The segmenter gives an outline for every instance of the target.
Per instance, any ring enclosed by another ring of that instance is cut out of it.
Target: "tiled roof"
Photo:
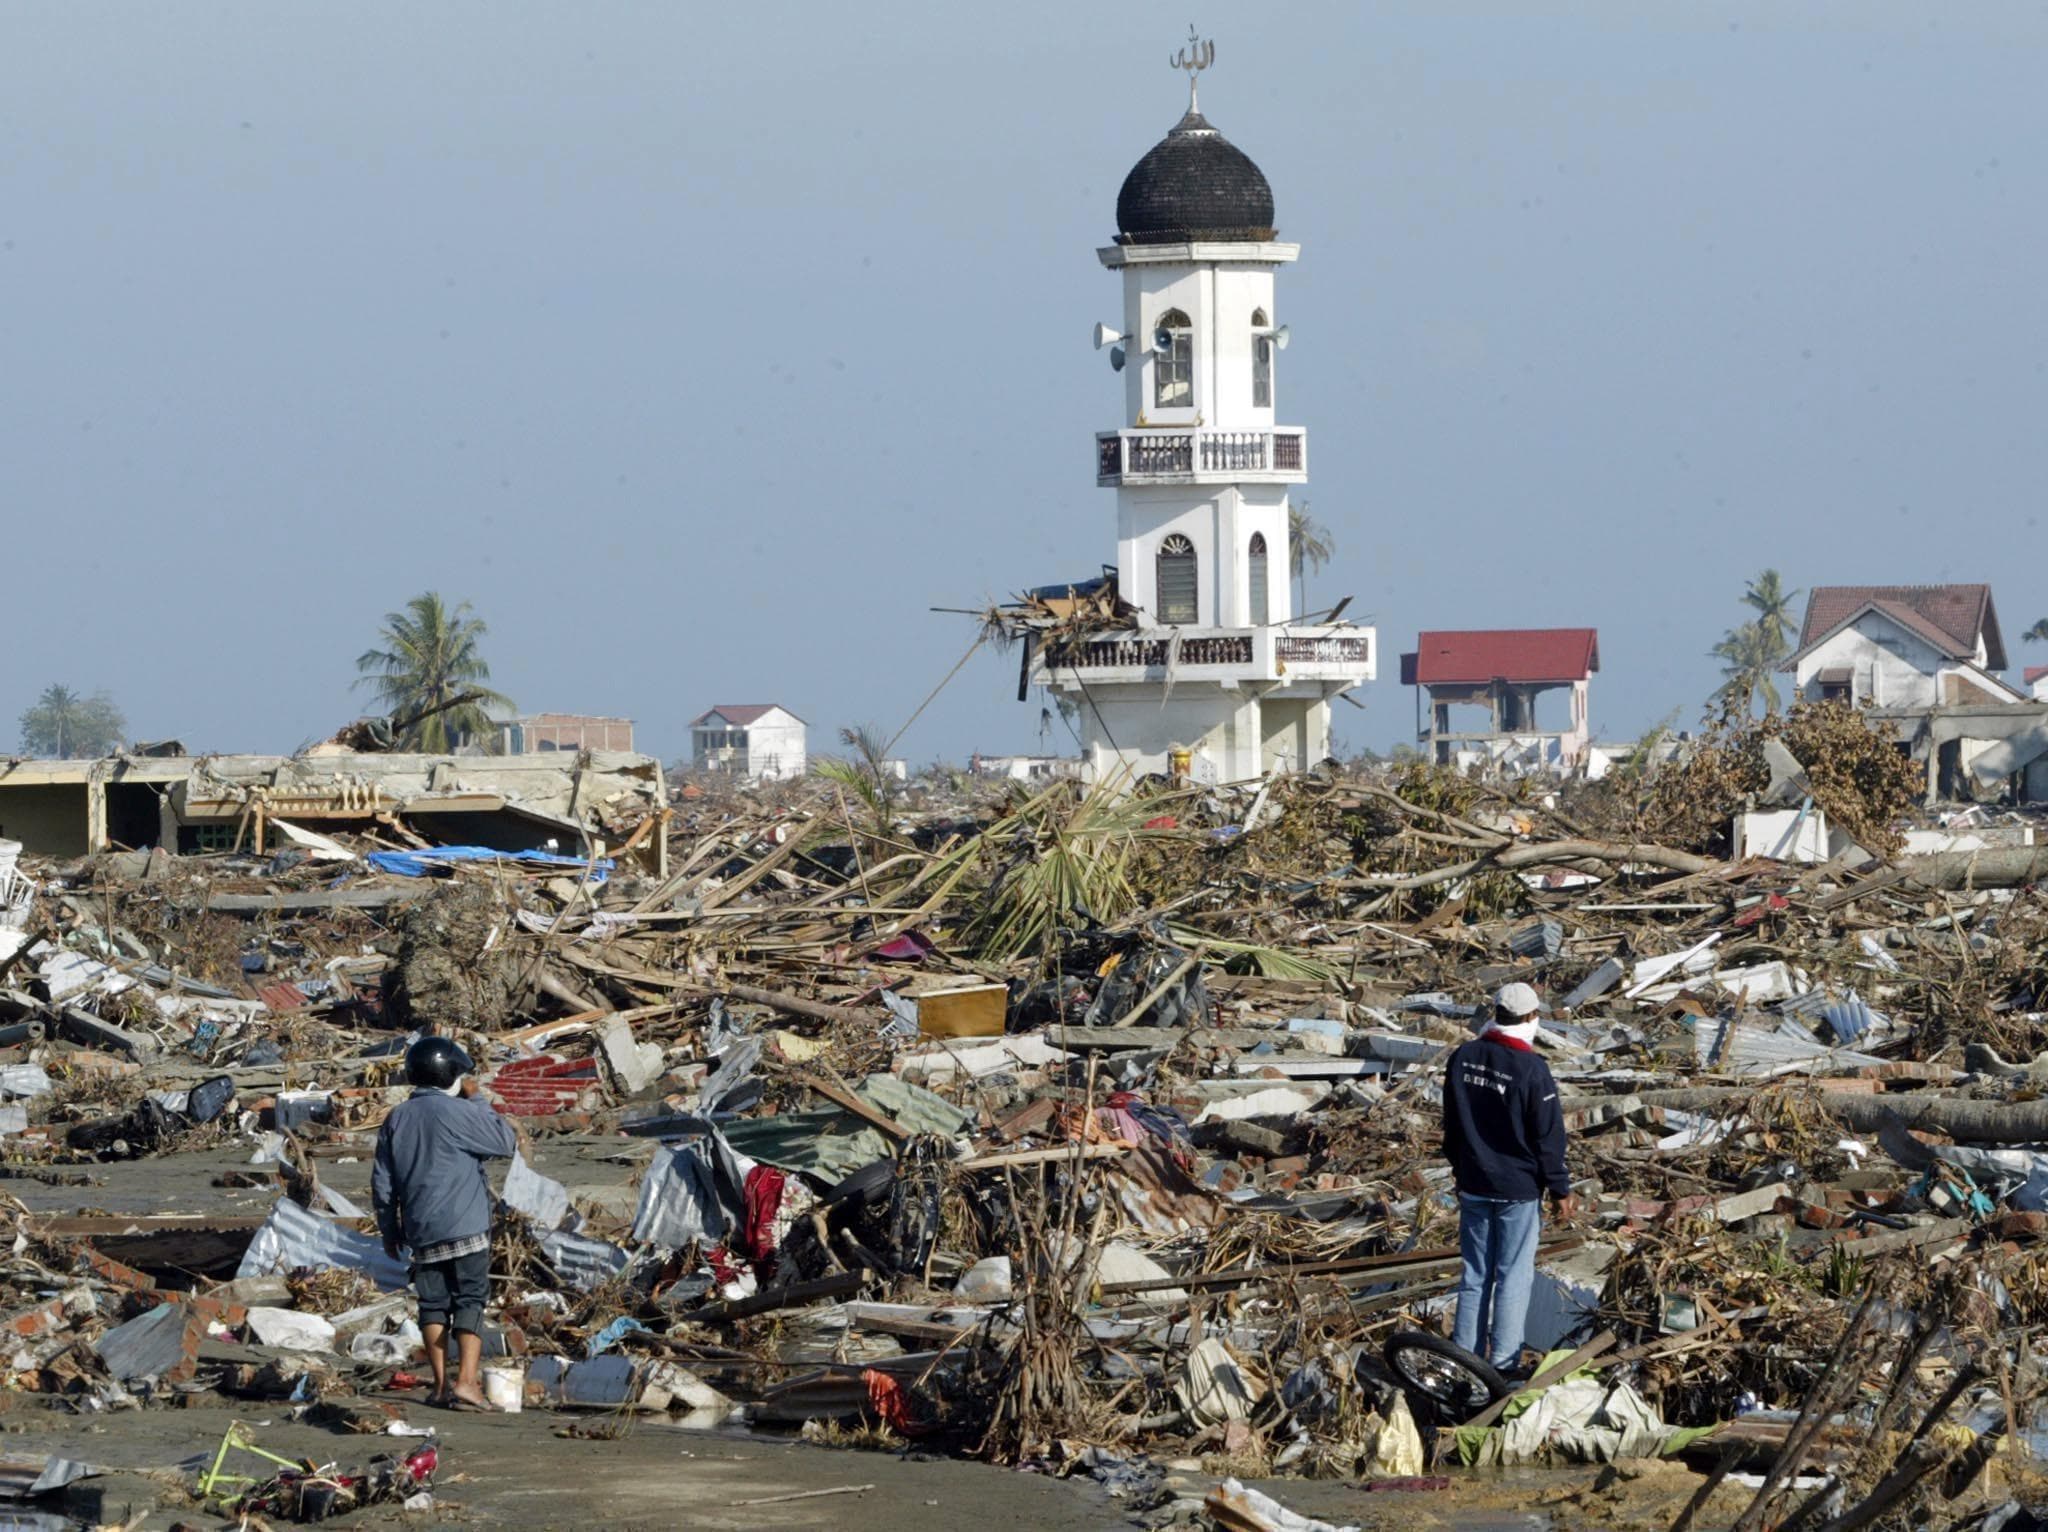
[[[1589,628],[1462,631],[1426,631],[1419,634],[1417,652],[1402,657],[1402,683],[1410,685],[1512,683],[1561,683],[1583,680],[1599,668],[1597,630]]]
[[[2043,678],[2048,676],[2048,665],[2026,666],[2022,672],[2023,684],[2030,687]]]
[[[733,726],[748,727],[769,713],[778,710],[788,712],[777,704],[750,704],[746,705],[720,705],[693,719],[691,726],[695,727],[703,724],[715,715]],[[791,712],[789,716],[799,722],[804,722]]]
[[[2003,671],[2007,662],[1988,583],[1903,586],[1856,585],[1812,588],[1798,644],[1801,652],[1848,623],[1862,610],[1873,607],[1930,642],[1947,657],[1973,660],[1981,634],[1987,650],[1986,668]]]

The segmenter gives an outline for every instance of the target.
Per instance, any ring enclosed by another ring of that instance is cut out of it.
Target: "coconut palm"
[[[489,709],[511,710],[511,700],[487,686],[491,673],[478,647],[488,628],[465,601],[450,609],[438,593],[429,591],[410,599],[404,611],[387,614],[380,635],[385,647],[366,650],[355,663],[360,674],[354,685],[372,687],[391,715],[395,743],[399,749],[446,754],[465,736],[483,736],[494,727]]]
[[[46,687],[35,704],[22,713],[19,724],[23,749],[32,755],[62,758],[100,757],[110,754],[121,745],[127,726],[122,712],[104,691],[86,697],[59,683]]]
[[[1290,505],[1288,515],[1289,561],[1290,573],[1296,585],[1296,617],[1306,612],[1305,577],[1310,568],[1319,573],[1335,553],[1334,535],[1308,515],[1308,501]]]
[[[1756,698],[1761,697],[1767,714],[1775,714],[1781,701],[1772,675],[1782,655],[1783,638],[1753,622],[1731,630],[1710,652],[1723,663],[1724,682],[1715,695],[1733,715],[1751,716]]]
[[[1771,656],[1774,661],[1785,656],[1797,627],[1790,614],[1791,603],[1799,592],[1784,590],[1778,570],[1767,569],[1749,583],[1742,600],[1758,614],[1753,623],[1762,634],[1773,641],[1777,652]]]
[[[868,807],[876,834],[887,834],[894,820],[896,802],[895,779],[887,758],[887,742],[874,725],[862,725],[840,729],[840,742],[850,752],[846,758],[823,758],[812,762],[812,773],[852,791]]]
[[[2048,618],[2042,618],[2033,623],[2022,635],[2022,641],[2029,642],[2048,642]]]

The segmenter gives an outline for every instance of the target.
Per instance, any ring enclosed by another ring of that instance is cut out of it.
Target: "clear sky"
[[[353,664],[385,612],[426,587],[477,605],[497,682],[525,708],[630,714],[646,749],[681,754],[690,716],[717,702],[783,701],[812,722],[814,751],[853,721],[895,731],[967,649],[971,620],[932,613],[1091,571],[1114,554],[1113,494],[1093,487],[1091,432],[1118,424],[1119,389],[1088,330],[1118,316],[1118,281],[1098,266],[1122,175],[1179,117],[1185,6],[751,5],[13,0],[0,11],[0,500],[10,661],[0,672],[0,734],[48,681],[114,692],[136,734],[222,750],[290,750],[354,717]],[[1791,584],[1992,580],[2009,644],[2048,607],[2039,501],[2048,461],[2046,9],[1991,0],[1634,0],[1539,4],[1214,5],[1194,19],[1218,42],[1203,109],[1266,170],[1299,264],[1282,272],[1280,414],[1312,432],[1310,503],[1340,550],[1310,591],[1378,621],[1384,674],[1336,724],[1348,743],[1386,746],[1413,727],[1393,661],[1421,626],[1598,625],[1594,727],[1611,739],[1700,706],[1744,578],[1774,564]],[[1036,747],[1039,706],[1015,702],[1016,657],[981,654],[961,671],[899,747],[914,760]]]

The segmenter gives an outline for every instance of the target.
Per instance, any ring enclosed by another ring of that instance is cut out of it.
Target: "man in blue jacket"
[[[1569,1219],[1575,1210],[1565,1163],[1565,1137],[1557,1085],[1546,1063],[1533,1050],[1541,1001],[1530,985],[1512,982],[1495,995],[1493,1017],[1478,1037],[1453,1051],[1445,1072],[1443,1115],[1444,1144],[1459,1194],[1462,1271],[1457,1293],[1455,1340],[1460,1346],[1489,1360],[1497,1370],[1520,1375],[1525,1320],[1533,1282],[1542,1198],[1549,1196],[1556,1218]]]
[[[490,1410],[480,1382],[481,1317],[489,1296],[490,1240],[493,1199],[484,1168],[489,1160],[509,1158],[518,1146],[513,1127],[478,1096],[472,1061],[452,1040],[426,1035],[408,1049],[405,1068],[414,1093],[389,1114],[379,1134],[372,1180],[374,1206],[386,1252],[398,1259],[402,1245],[410,1247],[420,1326],[434,1382],[432,1402],[457,1409]],[[451,1324],[456,1333],[460,1369],[452,1388],[447,1378],[446,1333]]]

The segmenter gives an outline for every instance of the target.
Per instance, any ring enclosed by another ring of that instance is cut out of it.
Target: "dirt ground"
[[[1092,1484],[970,1463],[883,1452],[826,1449],[793,1440],[690,1430],[641,1419],[614,1441],[557,1435],[586,1416],[536,1412],[496,1417],[451,1415],[415,1404],[406,1414],[413,1424],[434,1426],[445,1451],[434,1522],[534,1528],[835,1528],[847,1532],[1018,1532],[1130,1524],[1133,1511]],[[270,1451],[348,1466],[411,1443],[289,1423],[284,1405],[231,1404],[207,1395],[191,1406],[82,1417],[53,1410],[37,1397],[0,1395],[0,1450],[13,1459],[59,1453],[111,1471],[75,1487],[61,1509],[75,1518],[118,1525],[141,1513],[144,1532],[163,1532],[182,1520],[197,1526],[224,1525],[192,1502],[191,1484],[231,1421],[242,1421]],[[1666,1528],[1700,1479],[1676,1464],[1610,1469],[1454,1474],[1448,1489],[1369,1494],[1355,1483],[1286,1479],[1259,1486],[1295,1511],[1378,1532],[1535,1532],[1545,1528]],[[247,1145],[87,1168],[88,1185],[55,1185],[13,1176],[0,1188],[40,1214],[206,1214],[246,1220],[262,1217],[276,1196],[274,1188],[228,1189],[212,1184],[225,1171],[249,1169]],[[541,1142],[533,1159],[580,1198],[631,1208],[632,1186],[653,1145],[628,1139],[564,1137]],[[322,1180],[367,1207],[368,1150],[359,1156],[322,1154]],[[1189,1465],[1168,1475],[1172,1491],[1199,1499],[1219,1478]],[[1747,1497],[1717,1496],[1700,1527],[1725,1525]],[[357,1514],[348,1524],[370,1527],[419,1524],[392,1509]],[[852,1486],[860,1492],[785,1498]]]
[[[436,1427],[443,1452],[433,1523],[584,1531],[595,1524],[620,1532],[681,1526],[735,1532],[774,1528],[878,1532],[1031,1532],[1131,1524],[1132,1513],[1091,1484],[955,1461],[688,1430],[642,1421],[614,1441],[557,1435],[579,1417],[536,1412],[494,1417],[452,1416],[416,1408],[409,1418]],[[165,1409],[92,1419],[59,1414],[19,1398],[3,1416],[6,1458],[62,1454],[110,1471],[74,1487],[61,1509],[90,1523],[122,1524],[142,1512],[141,1532],[165,1532],[180,1521],[197,1526],[229,1525],[195,1504],[189,1487],[231,1421],[241,1421],[268,1450],[347,1466],[414,1443],[286,1424],[278,1407]],[[1701,1480],[1676,1463],[1622,1468],[1453,1474],[1448,1489],[1371,1494],[1350,1482],[1281,1480],[1258,1485],[1293,1510],[1376,1532],[1542,1532],[1551,1528],[1666,1528]],[[1747,1498],[1746,1490],[1718,1494],[1700,1526],[1725,1526]],[[356,1527],[420,1525],[394,1508],[378,1508],[347,1518]],[[1197,1496],[1218,1481],[1191,1468],[1170,1474],[1169,1486]]]

